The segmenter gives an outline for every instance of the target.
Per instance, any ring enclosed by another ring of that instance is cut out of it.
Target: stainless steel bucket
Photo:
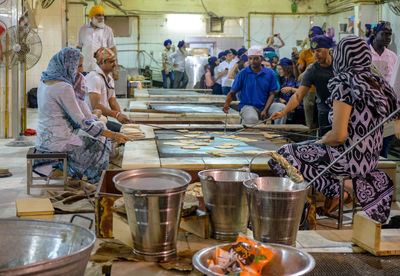
[[[274,177],[260,177],[242,182],[246,188],[250,212],[250,218],[253,228],[253,234],[255,239],[262,242],[285,244],[295,246],[296,238],[305,204],[307,192],[307,183],[295,183],[288,178]]]
[[[14,276],[19,275],[23,275],[52,276],[56,275],[83,276],[96,238],[92,232],[82,227],[73,224],[40,220],[16,219],[0,219],[0,275]]]
[[[239,232],[245,233],[248,225],[249,213],[246,192],[242,184],[244,180],[258,177],[258,175],[244,170],[226,169],[212,169],[210,170],[203,170],[198,173],[202,184],[205,206],[211,217],[212,233],[213,237],[219,240],[225,240],[229,241],[237,238]]]
[[[126,171],[118,174],[113,178],[116,188],[123,193],[128,219],[134,245],[134,252],[137,257],[147,261],[153,261],[168,260],[172,258],[176,255],[176,245],[184,193],[191,179],[190,175],[184,171],[165,168],[145,168]]]

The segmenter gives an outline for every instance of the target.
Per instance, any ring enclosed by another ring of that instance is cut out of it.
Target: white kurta
[[[94,29],[89,22],[89,24],[81,26],[78,33],[78,46],[82,47],[82,53],[84,57],[83,68],[85,72],[89,72],[95,69],[96,61],[93,55],[94,55],[95,51],[101,47],[105,47],[110,48],[115,47],[115,43],[114,36],[112,29],[106,25],[102,28],[98,28]]]

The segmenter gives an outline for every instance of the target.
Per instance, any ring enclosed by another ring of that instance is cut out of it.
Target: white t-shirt
[[[223,61],[218,67],[218,72],[223,72],[227,67],[228,69],[228,73],[222,76],[221,79],[222,87],[231,87],[233,82],[233,79],[229,79],[228,77],[229,73],[235,64],[236,62],[236,60],[234,59],[230,61],[232,62]]]
[[[84,57],[83,64],[83,68],[85,72],[89,72],[95,70],[96,61],[93,55],[94,55],[95,51],[101,47],[105,47],[110,48],[115,47],[115,42],[113,32],[109,26],[105,25],[104,28],[98,28],[94,29],[89,22],[89,24],[81,26],[78,33],[78,40],[79,38],[78,44],[82,49],[82,53]]]
[[[104,77],[107,81],[107,79],[104,73],[100,67],[96,63],[96,70],[91,72],[86,76],[87,86],[88,90],[86,94],[85,100],[89,107],[93,110],[90,102],[89,93],[95,93],[100,94],[100,104],[110,109],[109,100],[111,98],[116,97],[115,94],[114,81],[111,74],[109,74],[109,80],[107,86]]]

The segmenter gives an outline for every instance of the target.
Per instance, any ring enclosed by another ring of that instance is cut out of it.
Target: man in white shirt
[[[131,121],[123,114],[121,112],[120,106],[116,100],[114,86],[114,81],[112,77],[112,73],[116,65],[116,54],[109,48],[100,47],[94,54],[97,63],[94,71],[91,71],[86,77],[88,92],[85,100],[91,109],[100,109],[103,115],[117,119],[119,123],[108,120],[106,127],[115,132],[119,132],[121,128],[121,124],[130,123]]]
[[[226,53],[225,60],[218,67],[218,76],[221,75],[222,91],[222,95],[227,95],[230,91],[232,86],[233,80],[228,78],[229,73],[235,64],[237,60],[234,60],[234,56],[231,50],[228,50],[224,52]]]
[[[397,59],[396,54],[387,48],[391,41],[392,31],[391,27],[389,22],[380,22],[374,29],[373,33],[370,37],[368,41],[370,47],[372,58],[372,62],[373,66],[377,69],[379,74],[390,84],[391,83],[392,75]],[[383,136],[384,136],[382,149],[380,153],[380,156],[387,158],[390,147],[391,142],[394,138],[394,123],[390,123],[385,125],[384,130]]]
[[[95,51],[101,47],[109,48],[116,54],[115,42],[113,32],[111,28],[104,23],[104,10],[102,6],[93,6],[89,12],[89,16],[92,21],[88,24],[81,26],[78,33],[78,43],[77,48],[81,49],[84,59],[83,64],[83,68],[84,72],[88,73],[96,69],[96,61],[93,55],[94,55]],[[117,80],[118,78],[117,70],[115,70],[114,79]]]
[[[187,44],[186,46],[186,44],[183,40],[178,42],[178,48],[173,54],[169,55],[168,59],[170,64],[173,64],[174,68],[174,81],[173,88],[180,88],[185,89],[187,85],[188,81],[188,77],[185,71],[185,60],[188,55],[191,55],[191,53],[186,51]]]

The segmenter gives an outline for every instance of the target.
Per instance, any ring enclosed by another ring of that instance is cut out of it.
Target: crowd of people
[[[399,108],[400,104],[394,89],[390,85],[397,58],[396,54],[387,48],[391,41],[392,30],[389,22],[381,22],[371,27],[367,24],[365,37],[347,36],[336,44],[333,27],[326,30],[314,25],[309,31],[308,42],[310,46],[299,53],[294,49],[290,57],[280,57],[279,50],[285,44],[279,35],[268,38],[266,48],[254,46],[248,49],[229,49],[209,58],[205,69],[204,80],[206,88],[211,88],[214,95],[227,95],[223,110],[227,113],[232,100],[238,99],[242,124],[255,124],[263,120],[271,119],[275,125],[288,123],[305,124],[312,130],[318,130],[319,139],[285,145],[278,150],[303,176],[306,181],[311,181],[326,167],[348,148],[358,141],[390,114]],[[327,215],[336,209],[339,203],[339,191],[338,176],[348,176],[352,178],[355,195],[368,215],[377,221],[385,222],[389,216],[393,189],[393,182],[384,172],[377,170],[379,156],[387,157],[391,140],[396,136],[400,139],[400,113],[396,113],[392,123],[381,127],[372,135],[366,138],[319,179],[315,181],[314,188],[326,196],[325,206],[318,209],[318,214]],[[285,176],[286,172],[279,163],[272,160],[268,163],[277,176]],[[344,196],[346,200],[350,199],[350,193],[346,191]],[[279,38],[281,45],[275,44],[274,38]]]
[[[291,57],[280,57],[278,49],[285,45],[280,35],[270,37],[265,48],[254,46],[248,49],[229,49],[209,58],[205,67],[204,82],[214,95],[227,95],[223,111],[228,112],[232,100],[239,100],[239,110],[243,124],[255,124],[262,120],[273,120],[274,124],[296,123],[319,129],[319,139],[284,145],[277,151],[283,156],[301,173],[306,181],[310,181],[342,153],[400,107],[400,103],[394,89],[390,84],[392,79],[398,72],[394,73],[397,56],[387,48],[391,40],[392,30],[389,22],[379,22],[368,35],[368,40],[355,36],[345,37],[335,45],[333,29],[326,33],[316,25],[309,30],[309,48],[298,53],[293,51]],[[94,6],[89,13],[91,22],[80,29],[78,48],[66,47],[54,55],[42,75],[38,91],[38,120],[36,150],[42,152],[53,152],[66,151],[68,155],[68,174],[77,178],[84,176],[92,183],[98,182],[102,171],[107,169],[112,140],[118,144],[132,140],[119,132],[122,124],[131,122],[122,112],[115,98],[114,79],[118,77],[116,70],[117,58],[112,30],[104,26],[104,9],[100,6]],[[375,133],[364,140],[320,178],[315,183],[314,188],[324,194],[327,198],[325,206],[318,211],[322,216],[333,211],[338,205],[339,188],[337,176],[348,176],[352,177],[355,194],[368,215],[379,222],[385,222],[389,215],[393,186],[391,179],[382,171],[377,170],[379,155],[387,155],[388,146],[395,135],[400,139],[400,113],[395,113],[393,125],[382,126]],[[164,45],[162,73],[166,89],[168,78],[173,88],[184,88],[189,80],[185,70],[185,58],[190,54],[184,41],[179,42],[175,51],[170,40],[165,40]],[[47,162],[33,164],[36,172],[43,175],[49,175],[56,165]],[[285,170],[272,159],[268,164],[277,176],[285,176]],[[105,122],[100,120],[102,116],[115,119]],[[345,199],[351,195],[346,191]]]

